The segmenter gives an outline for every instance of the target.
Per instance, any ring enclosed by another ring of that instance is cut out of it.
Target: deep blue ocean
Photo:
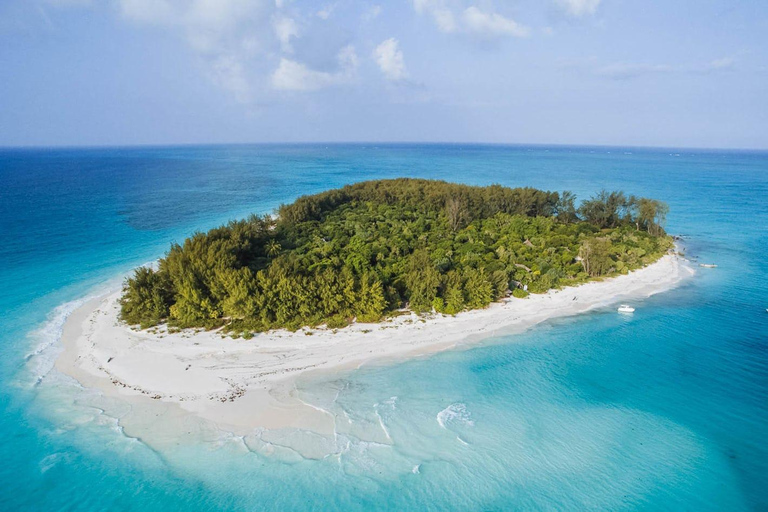
[[[768,510],[768,153],[694,150],[454,145],[257,145],[233,146],[100,149],[0,150],[0,510],[724,510]],[[605,187],[669,202],[668,232],[683,235],[686,255],[719,267],[700,270],[682,286],[640,302],[631,319],[610,308],[538,326],[519,336],[492,340],[480,346],[390,366],[365,369],[323,385],[338,390],[337,401],[351,416],[382,419],[394,445],[357,442],[343,456],[321,460],[284,460],[258,455],[223,437],[162,454],[125,435],[84,390],[52,368],[63,318],[82,298],[141,264],[159,258],[173,241],[252,212],[265,213],[298,196],[362,180],[405,176],[573,191],[582,199]]]

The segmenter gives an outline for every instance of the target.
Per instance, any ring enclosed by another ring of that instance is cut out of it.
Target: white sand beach
[[[295,332],[275,331],[259,334],[249,340],[226,337],[217,331],[185,331],[170,333],[164,326],[147,331],[138,331],[118,322],[120,289],[90,300],[72,313],[66,322],[62,334],[63,350],[56,363],[58,370],[78,380],[84,387],[100,390],[106,397],[129,401],[136,411],[143,406],[152,415],[121,420],[139,431],[151,423],[156,428],[159,422],[180,424],[192,418],[212,423],[219,429],[245,436],[255,429],[300,428],[328,436],[335,432],[335,420],[331,414],[301,401],[295,392],[296,379],[310,377],[316,372],[352,370],[368,364],[382,364],[465,346],[495,336],[519,332],[548,319],[573,315],[626,301],[641,307],[639,300],[673,287],[694,272],[679,256],[669,254],[653,264],[629,274],[521,299],[510,298],[482,310],[464,312],[454,316],[434,315],[422,318],[409,313],[378,324],[355,324],[337,331],[313,328]]]

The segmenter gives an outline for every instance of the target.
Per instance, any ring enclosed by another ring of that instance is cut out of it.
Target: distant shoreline
[[[258,334],[251,340],[225,338],[219,331],[194,332],[188,330],[170,334],[164,325],[152,331],[136,331],[118,321],[120,290],[114,290],[90,300],[71,314],[64,326],[62,336],[63,351],[56,361],[56,367],[88,388],[96,389],[108,397],[131,402],[132,411],[119,421],[130,435],[144,439],[157,433],[157,422],[148,430],[148,417],[166,416],[161,443],[175,438],[171,432],[192,421],[213,424],[216,428],[244,435],[256,429],[301,429],[332,437],[336,428],[336,419],[328,412],[302,402],[295,392],[296,379],[318,372],[339,372],[367,365],[403,360],[472,344],[491,337],[521,332],[548,319],[575,315],[622,301],[635,301],[670,289],[694,272],[679,256],[668,254],[652,264],[627,274],[520,299],[507,299],[483,309],[463,312],[455,316],[433,315],[419,317],[414,314],[397,317],[378,324],[357,323],[340,330],[307,328],[292,332],[281,330]]]

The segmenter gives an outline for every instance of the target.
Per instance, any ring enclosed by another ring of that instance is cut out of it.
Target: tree
[[[464,288],[467,306],[471,309],[483,308],[488,306],[493,299],[493,288],[491,283],[485,273],[484,269],[467,268],[464,273],[465,282]]]
[[[365,273],[360,280],[360,289],[357,295],[358,299],[356,303],[356,315],[359,322],[374,322],[380,319],[386,307],[387,303],[384,296],[384,292],[382,284],[372,273]]]
[[[669,207],[667,203],[659,201],[655,201],[657,205],[652,229],[648,229],[650,234],[656,237],[660,237],[666,234],[664,227],[666,221],[666,217],[669,212]]]
[[[589,275],[594,277],[602,275],[609,271],[613,262],[610,257],[611,253],[611,242],[609,238],[605,237],[591,239],[584,241],[580,249],[579,254],[585,272]]]
[[[569,223],[576,222],[578,219],[577,209],[575,204],[576,196],[572,191],[565,191],[560,194],[556,209],[557,213],[556,214],[557,218],[560,222]]]
[[[626,217],[628,202],[623,192],[609,192],[603,190],[582,203],[579,212],[586,221],[595,225],[601,228],[612,228],[618,226],[621,220]]]
[[[653,236],[660,236],[664,232],[663,228],[669,208],[666,203],[656,200],[645,198],[639,198],[637,201],[637,216],[635,221],[637,230],[643,229]]]
[[[446,213],[450,227],[455,232],[464,227],[467,214],[466,208],[460,198],[456,197],[449,197],[446,201]]]
[[[663,202],[603,190],[576,208],[575,196],[571,192],[555,193],[528,188],[478,187],[429,180],[399,179],[364,182],[302,198],[280,208],[280,218],[251,216],[189,237],[181,245],[173,243],[156,270],[139,269],[126,281],[120,309],[124,321],[147,327],[164,321],[180,327],[220,327],[238,332],[325,324],[340,327],[356,316],[361,321],[373,321],[406,303],[416,312],[435,310],[449,314],[484,306],[506,294],[510,280],[536,293],[618,271],[626,272],[656,259],[672,245],[662,228],[668,209]],[[573,261],[578,253],[582,262]]]
[[[274,239],[270,239],[266,245],[266,253],[270,258],[274,258],[276,256],[280,253],[282,249],[281,244]]]
[[[405,283],[408,291],[409,305],[412,310],[418,312],[427,311],[431,309],[433,300],[436,296],[439,279],[439,275],[428,253],[425,249],[420,249],[413,252],[409,259],[408,268],[408,272],[405,277]]]
[[[169,315],[169,303],[173,294],[168,282],[163,275],[147,267],[139,267],[134,271],[134,275],[124,283],[123,292],[121,299],[121,316],[124,321],[130,324],[140,324],[144,328],[156,325]]]
[[[493,296],[494,300],[500,299],[505,295],[508,290],[509,286],[509,278],[507,272],[503,270],[494,270],[488,277],[492,285],[493,291]]]
[[[256,307],[254,301],[254,297],[258,292],[250,269],[246,268],[237,270],[231,269],[223,272],[218,276],[226,290],[226,297],[221,303],[222,314],[226,317],[241,320],[254,315]]]

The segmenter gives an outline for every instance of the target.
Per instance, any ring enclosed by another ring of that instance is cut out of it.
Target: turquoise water
[[[432,145],[297,145],[164,148],[0,151],[0,383],[0,510],[355,510],[359,509],[418,510],[768,510],[768,256],[768,153],[638,149]],[[303,388],[306,399],[344,413],[368,434],[347,433],[348,447],[341,455],[320,460],[256,455],[239,439],[226,436],[160,453],[123,434],[114,418],[104,411],[116,409],[51,369],[62,319],[76,301],[142,263],[159,257],[171,241],[253,211],[265,212],[300,195],[366,179],[398,176],[429,177],[476,184],[502,183],[576,192],[582,198],[603,187],[659,198],[670,203],[669,232],[685,235],[686,253],[720,267],[702,270],[678,289],[646,300],[629,320],[608,308],[575,318],[547,323],[518,336],[491,340],[481,346],[388,367],[370,368]]]

